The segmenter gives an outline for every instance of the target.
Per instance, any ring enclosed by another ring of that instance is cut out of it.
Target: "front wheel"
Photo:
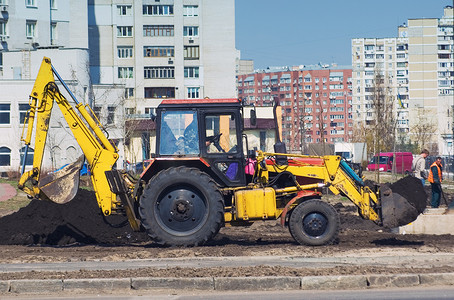
[[[164,170],[151,179],[141,197],[139,211],[142,223],[148,234],[154,241],[162,245],[177,246],[195,246],[204,244],[218,233],[223,221],[224,208],[222,195],[211,177],[196,168],[178,167]]]
[[[289,230],[292,236],[299,244],[313,246],[319,246],[333,243],[337,238],[339,230],[340,224],[339,216],[334,207],[327,203],[319,200],[314,199],[302,202],[292,210],[289,219]]]

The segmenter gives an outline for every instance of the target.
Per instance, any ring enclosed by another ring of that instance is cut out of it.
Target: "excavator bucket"
[[[407,176],[392,184],[381,184],[380,189],[383,227],[393,228],[405,225],[413,221],[425,210],[427,202],[427,196],[420,180],[414,177]]]
[[[55,203],[62,204],[66,203],[70,201],[74,198],[77,193],[79,187],[80,171],[82,167],[84,160],[84,156],[81,156],[77,161],[71,164],[67,165],[59,170],[50,173],[42,177],[38,182],[38,186],[48,199]]]

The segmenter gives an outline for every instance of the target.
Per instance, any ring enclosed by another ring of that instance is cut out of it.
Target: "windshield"
[[[379,161],[378,163],[381,164],[388,164],[388,158],[390,157],[386,156],[380,156]],[[379,157],[375,156],[371,159],[370,164],[377,164],[377,158]]]
[[[192,111],[167,111],[162,113],[161,119],[160,138],[160,155],[199,155],[199,140],[197,118],[197,113]]]
[[[348,152],[336,152],[335,154],[340,156],[347,160],[351,159],[351,155],[350,154],[352,153]]]

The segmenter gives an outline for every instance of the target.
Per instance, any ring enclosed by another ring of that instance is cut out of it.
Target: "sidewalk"
[[[392,287],[396,288],[426,285],[454,285],[454,273],[431,273],[427,274],[360,275],[310,276],[301,277],[295,276],[232,277],[209,277],[189,278],[167,277],[90,278],[82,279],[10,280],[0,281],[0,295],[31,294],[45,294],[98,293],[104,291],[108,293],[145,291],[150,290],[170,291],[183,290],[214,291],[228,291],[243,290],[247,291],[282,290],[300,290],[359,289]],[[426,254],[409,256],[347,257],[332,257],[320,258],[281,256],[273,257],[269,256],[255,257],[214,257],[153,259],[122,261],[117,262],[105,261],[54,263],[0,264],[0,272],[51,271],[97,270],[115,270],[145,268],[149,267],[158,268],[168,268],[172,267],[189,268],[232,266],[256,266],[260,265],[317,268],[326,268],[336,266],[368,265],[394,267],[425,264],[435,266],[454,266],[454,255],[443,255],[437,256]]]
[[[15,188],[9,184],[5,183],[0,183],[0,202],[3,201],[5,201],[17,195],[17,192]]]

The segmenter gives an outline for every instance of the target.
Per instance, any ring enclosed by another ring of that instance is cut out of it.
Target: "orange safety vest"
[[[430,183],[434,183],[433,173],[432,172],[432,167],[435,166],[437,167],[438,173],[438,177],[440,181],[441,184],[442,180],[442,172],[440,166],[434,162],[430,167],[429,173],[428,180]]]

